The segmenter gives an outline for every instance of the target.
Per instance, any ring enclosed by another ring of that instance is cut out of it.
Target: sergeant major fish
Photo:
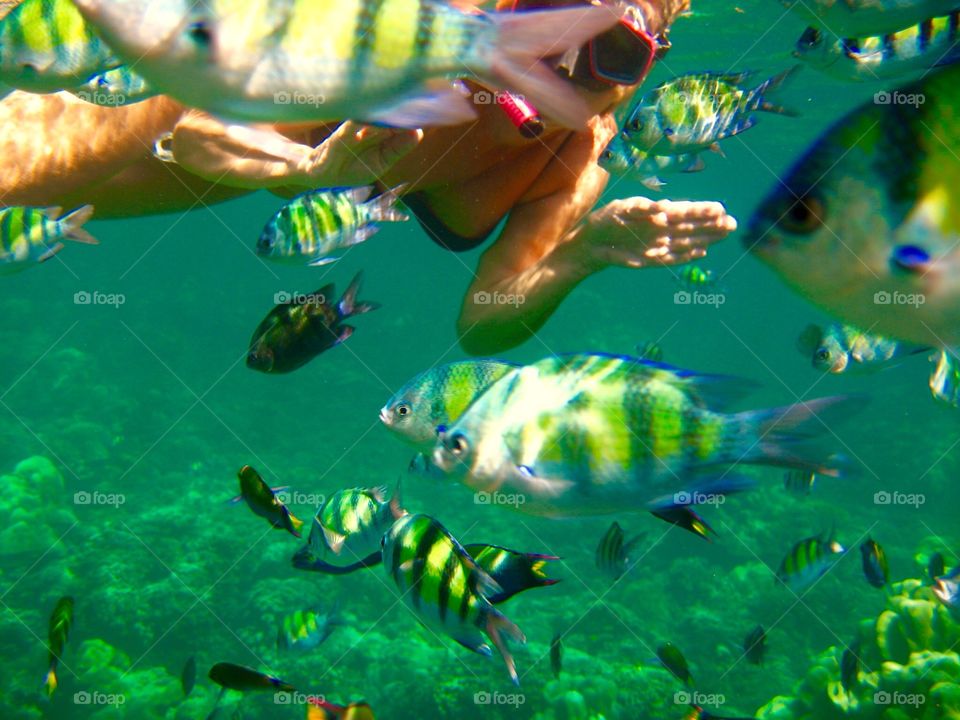
[[[340,614],[337,607],[327,613],[316,609],[299,610],[284,616],[277,635],[277,647],[281,649],[304,651],[313,649],[319,646],[329,638],[335,628],[346,623]]]
[[[883,588],[887,585],[889,578],[888,563],[885,552],[879,544],[870,537],[860,545],[862,560],[862,567],[865,578],[872,587]]]
[[[293,566],[299,569],[325,571],[330,567],[325,559],[332,554],[351,563],[379,553],[380,539],[393,522],[407,513],[402,508],[398,489],[390,501],[386,501],[386,488],[374,488],[351,488],[338,491],[327,497],[317,510],[311,526],[307,544],[293,556]]]
[[[957,31],[960,24],[960,11],[954,10],[948,15],[926,19],[920,23],[890,34],[853,38],[834,37],[829,31],[811,27],[806,30],[796,44],[795,56],[824,73],[847,80],[866,81],[892,77],[951,63],[960,59],[960,36]]]
[[[525,553],[494,545],[482,544],[470,544],[465,546],[465,550],[475,560],[477,565],[491,577],[500,588],[500,591],[487,595],[487,599],[493,604],[501,604],[518,593],[533,588],[550,586],[560,581],[546,577],[544,569],[547,562],[560,559],[556,556],[547,554]]]
[[[960,142],[960,65],[933,72],[920,82],[893,90],[898,100],[889,104],[866,103],[839,121],[803,155],[756,211],[744,240],[755,256],[776,271],[789,286],[842,321],[913,345],[947,349],[960,347],[960,167],[955,154]]]
[[[620,20],[617,11],[591,5],[523,13],[472,13],[432,0],[360,0],[346,5],[339,0],[214,0],[199,4],[188,0],[74,0],[82,13],[127,62],[134,63],[147,80],[184,104],[237,120],[271,122],[330,121],[345,118],[404,127],[459,124],[476,117],[472,103],[448,81],[459,76],[477,77],[495,87],[517,92],[559,123],[575,128],[584,127],[591,113],[585,102],[540,59],[578,48]]]
[[[388,576],[395,582],[405,602],[425,625],[448,635],[466,648],[488,657],[493,653],[484,640],[484,635],[498,648],[513,682],[520,684],[514,661],[505,642],[504,633],[520,643],[527,642],[520,629],[491,604],[487,597],[502,591],[498,585],[440,523],[425,514],[407,515],[394,523],[383,539],[383,563]]]
[[[438,468],[475,491],[521,493],[527,499],[517,510],[547,516],[595,515],[664,507],[657,499],[677,496],[680,489],[692,498],[743,489],[742,478],[722,476],[723,467],[738,463],[794,467],[836,476],[841,470],[839,460],[812,442],[830,412],[854,406],[849,398],[824,398],[789,407],[732,414],[717,411],[731,396],[731,380],[707,376],[635,358],[585,354],[549,358],[511,372],[489,388],[441,437],[431,459]],[[680,482],[696,478],[695,487],[682,488]],[[718,475],[704,475],[708,469]]]
[[[46,262],[63,249],[63,239],[88,244],[99,244],[82,226],[93,216],[94,208],[90,205],[85,205],[65,214],[60,207],[41,208],[29,207],[12,207],[0,209],[0,274],[11,274],[26,269],[34,264]]]
[[[782,561],[776,575],[777,579],[796,593],[800,592],[810,586],[826,573],[843,555],[847,551],[831,536],[817,536],[805,538],[794,545]]]
[[[83,18],[71,0],[24,0],[0,20],[0,82],[14,88],[35,93],[51,93],[76,87],[86,82],[95,75],[118,66],[120,62],[96,32]]]
[[[801,353],[811,358],[813,366],[819,370],[836,374],[860,371],[866,372],[879,369],[908,356],[929,351],[929,348],[917,347],[878,335],[866,333],[852,326],[838,323],[832,323],[822,329],[815,325],[808,325],[798,338],[797,347]]]
[[[956,0],[783,0],[783,4],[804,15],[807,20],[843,37],[851,37],[888,34],[921,22],[928,18],[947,14],[956,8]]]
[[[306,259],[311,266],[319,266],[334,262],[338,258],[333,255],[336,251],[364,242],[378,230],[377,222],[396,222],[409,220],[408,216],[394,207],[402,187],[387,191],[370,200],[373,186],[339,190],[320,189],[307,191],[286,203],[269,221],[262,232],[256,246],[257,255],[273,260],[301,262]]]
[[[337,304],[331,303],[336,287],[331,283],[306,296],[292,296],[290,301],[277,304],[259,324],[252,337],[246,363],[248,368],[262,372],[275,374],[291,372],[301,367],[321,353],[343,342],[353,334],[354,327],[344,324],[345,319],[380,308],[377,303],[356,301],[363,274],[358,272]]]

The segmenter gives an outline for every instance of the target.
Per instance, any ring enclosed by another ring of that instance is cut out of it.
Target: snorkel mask
[[[662,58],[670,48],[670,43],[662,34],[655,36],[648,33],[642,12],[634,4],[624,5],[624,13],[617,25],[596,37],[580,48],[564,54],[556,63],[556,67],[578,85],[594,91],[608,90],[613,87],[635,85],[643,81],[655,61]],[[527,10],[583,4],[584,0],[513,0],[512,11]]]

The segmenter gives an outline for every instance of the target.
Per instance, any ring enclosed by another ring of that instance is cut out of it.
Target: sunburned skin
[[[377,184],[384,188],[407,183],[406,192],[418,192],[436,218],[462,237],[481,237],[509,214],[508,222],[483,253],[461,308],[456,330],[465,351],[476,354],[493,354],[522,343],[536,331],[581,280],[609,266],[637,268],[678,264],[702,257],[709,246],[737,228],[720,203],[653,201],[640,197],[618,199],[591,213],[610,177],[596,164],[599,154],[617,131],[612,112],[636,88],[618,88],[604,92],[578,91],[596,113],[586,131],[548,130],[536,140],[522,138],[497,105],[477,105],[478,120],[464,125],[415,131],[365,127],[346,122],[334,131],[325,126],[231,128],[199,111],[188,111],[162,96],[123,108],[99,108],[65,96],[25,96],[18,92],[0,102],[0,121],[4,128],[0,196],[2,204],[95,205],[98,220],[181,211],[226,200],[263,187],[287,197],[312,187]],[[670,20],[688,8],[687,0],[659,4],[640,2],[652,32],[664,26],[661,13]],[[475,304],[471,299],[477,291],[524,294],[523,305]],[[174,163],[161,162],[152,155],[155,140],[171,132]]]

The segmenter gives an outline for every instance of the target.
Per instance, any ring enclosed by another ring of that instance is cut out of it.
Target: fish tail
[[[541,58],[561,55],[569,50],[581,47],[590,39],[615,25],[620,20],[620,13],[612,7],[587,6],[550,10],[493,14],[493,48],[485,45],[480,56],[468,63],[483,77],[496,87],[508,90],[518,95],[560,124],[569,128],[582,129],[593,114],[571,85],[559,77]]]
[[[357,294],[362,283],[363,274],[360,270],[355,276],[341,298],[338,304],[338,308],[342,319],[352,316],[372,311],[380,307],[379,303],[369,302],[357,301]]]
[[[64,237],[77,242],[96,245],[100,242],[81,227],[92,218],[94,211],[94,206],[89,204],[80,207],[63,216],[59,220]]]
[[[519,679],[514,660],[507,646],[501,633],[505,633],[520,644],[526,644],[526,639],[521,630],[501,613],[492,608],[488,613],[485,631],[487,635],[500,652],[512,681],[515,685],[519,686]]]
[[[409,220],[409,216],[394,206],[400,197],[409,185],[405,183],[397,186],[386,191],[374,198],[364,203],[363,207],[370,222],[389,221],[399,222]]]
[[[771,102],[771,96],[782,90],[800,68],[799,64],[787,70],[770,78],[749,92],[747,98],[747,105],[750,110],[759,110],[794,117],[798,116],[797,112]]]
[[[784,407],[739,413],[733,416],[732,450],[734,454],[730,461],[795,468],[835,477],[842,476],[852,469],[850,463],[842,456],[819,445],[815,440],[833,432],[830,426],[839,419],[846,417],[861,409],[866,404],[866,398],[859,396],[836,396],[811,400]]]
[[[51,665],[51,666],[44,680],[43,687],[47,698],[52,696],[58,686],[58,681],[56,673],[56,665]]]

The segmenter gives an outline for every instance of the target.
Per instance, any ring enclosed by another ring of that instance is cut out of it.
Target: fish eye
[[[212,34],[206,22],[202,21],[198,21],[191,24],[187,29],[187,35],[195,44],[201,47],[209,47],[212,42]]]
[[[469,448],[469,444],[462,433],[455,433],[450,439],[448,443],[448,447],[454,455],[459,456],[465,454]]]
[[[822,35],[818,29],[810,27],[804,31],[797,44],[800,49],[811,49],[819,45],[822,40]]]
[[[830,351],[824,348],[822,348],[817,350],[815,356],[816,360],[823,362],[830,360]]]
[[[643,126],[642,121],[640,117],[635,117],[630,119],[628,123],[628,128],[635,130],[641,130]]]
[[[405,416],[409,414],[411,410],[409,405],[405,403],[401,403],[403,404],[398,405],[395,411],[397,415],[401,416]]]
[[[810,234],[822,226],[825,208],[819,199],[810,195],[806,195],[800,198],[793,203],[780,220],[780,225],[788,232],[795,234]]]

